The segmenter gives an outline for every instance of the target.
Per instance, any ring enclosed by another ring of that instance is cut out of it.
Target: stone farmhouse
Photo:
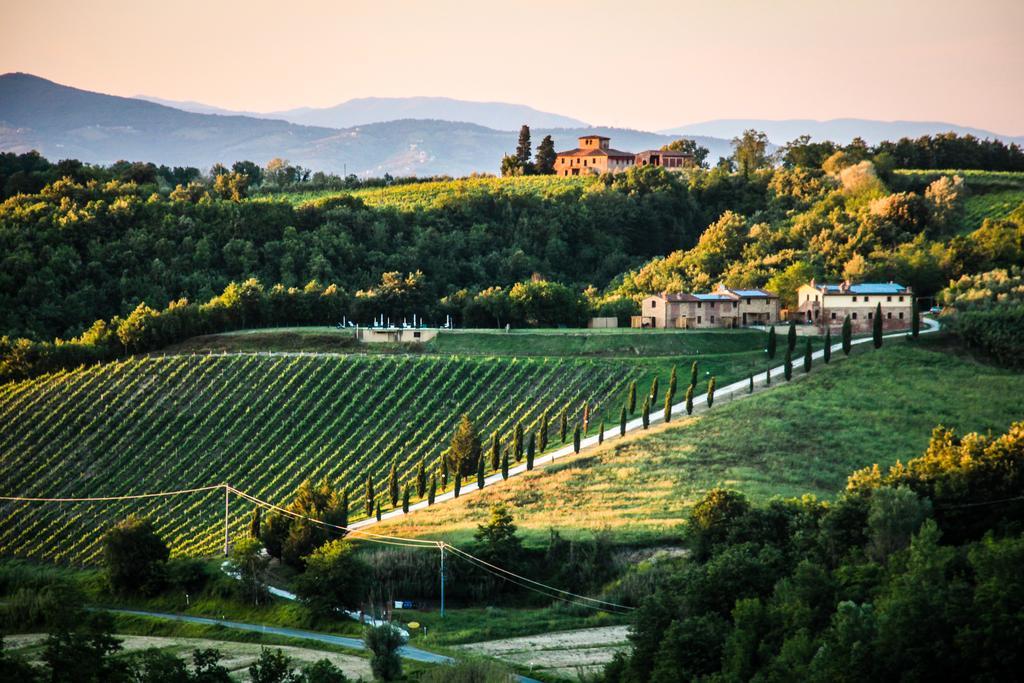
[[[833,328],[841,327],[846,316],[850,316],[853,329],[857,331],[865,331],[871,328],[877,305],[880,304],[883,318],[883,328],[907,328],[911,323],[913,295],[911,288],[893,282],[852,284],[847,281],[837,284],[820,284],[812,280],[797,289],[797,310],[800,320],[817,325],[823,329],[827,326]]]
[[[680,170],[693,166],[692,155],[676,151],[649,150],[635,154],[610,148],[610,138],[596,135],[578,137],[579,148],[557,153],[554,166],[555,174],[560,176],[597,175],[608,172],[615,173],[623,171],[635,165],[647,165],[660,166],[673,170]]]
[[[778,296],[774,293],[759,289],[730,289],[720,284],[712,293],[698,294],[665,292],[647,297],[642,301],[641,315],[632,317],[632,327],[645,328],[705,329],[710,328],[734,328],[752,325],[769,325],[780,321],[780,305]]]

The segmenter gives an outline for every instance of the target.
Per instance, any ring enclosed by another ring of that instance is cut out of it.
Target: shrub
[[[330,617],[343,609],[355,609],[361,604],[368,584],[369,566],[358,557],[351,542],[344,539],[335,539],[323,545],[305,558],[306,570],[295,579],[296,592],[303,603],[318,617]]]
[[[166,580],[166,564],[169,557],[169,549],[155,531],[150,521],[132,514],[106,532],[102,539],[104,563],[109,583],[115,592],[123,593],[154,594],[163,588]]]
[[[385,624],[368,628],[364,633],[364,644],[371,653],[370,666],[375,679],[383,681],[393,681],[402,678],[402,665],[398,650],[407,642],[399,630],[390,624]]]

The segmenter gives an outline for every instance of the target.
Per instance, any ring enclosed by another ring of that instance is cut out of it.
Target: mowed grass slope
[[[521,531],[533,542],[543,543],[551,526],[571,535],[608,529],[621,541],[661,541],[675,537],[691,504],[710,488],[719,485],[739,489],[756,501],[810,493],[827,499],[841,490],[850,471],[876,462],[884,466],[922,454],[933,428],[940,423],[962,431],[1004,431],[1011,422],[1022,418],[1023,376],[910,344],[888,344],[880,352],[867,351],[823,367],[820,361],[806,378],[732,402],[717,402],[710,412],[607,445],[445,506],[440,506],[376,527],[382,533],[467,540],[495,502],[509,503]]]
[[[385,356],[239,355],[144,357],[63,372],[0,386],[0,495],[86,497],[160,491],[226,483],[278,504],[289,500],[302,479],[328,476],[350,489],[353,520],[361,515],[366,475],[373,475],[377,492],[384,492],[387,473],[393,462],[404,482],[421,462],[431,469],[448,442],[459,415],[468,413],[486,438],[497,431],[507,443],[517,421],[535,430],[542,410],[607,402],[642,372],[637,366],[606,360]],[[152,517],[175,553],[202,554],[214,552],[222,536],[223,492],[213,491],[172,498],[118,503],[62,504],[0,503],[0,553],[70,561],[87,561],[97,556],[101,532],[131,511]],[[233,527],[241,530],[252,510],[249,505],[236,504],[231,516]]]

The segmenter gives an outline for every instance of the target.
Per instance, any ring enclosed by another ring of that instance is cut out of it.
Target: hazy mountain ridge
[[[337,173],[412,175],[464,175],[474,172],[498,172],[502,155],[514,151],[518,133],[493,129],[476,124],[436,120],[402,119],[341,129],[299,125],[280,120],[227,113],[217,114],[188,112],[153,102],[102,94],[61,85],[27,74],[0,75],[0,150],[24,152],[35,148],[50,159],[75,158],[105,165],[121,159],[152,161],[159,164],[196,166],[205,170],[215,163],[248,159],[262,164],[277,156],[313,169]],[[617,148],[633,151],[662,146],[676,137],[626,129],[581,126],[568,128],[533,129],[534,146],[550,132],[558,149],[575,148],[577,136],[592,132],[611,136]],[[729,153],[728,141],[698,137],[698,141],[711,150],[710,159]]]
[[[914,138],[953,131],[959,135],[972,135],[979,138],[998,139],[1008,144],[1014,142],[1024,145],[1024,136],[1013,136],[982,129],[945,122],[923,121],[888,121],[854,118],[841,118],[832,120],[794,119],[773,120],[759,119],[717,119],[665,129],[659,132],[671,135],[699,135],[730,139],[751,128],[765,132],[773,143],[782,145],[804,134],[811,135],[814,140],[831,140],[845,145],[858,136],[873,145],[885,140],[897,140],[904,137]]]

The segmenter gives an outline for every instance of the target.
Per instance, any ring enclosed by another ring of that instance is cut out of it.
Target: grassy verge
[[[1012,421],[1021,419],[1019,397],[1024,394],[1024,375],[983,365],[919,344],[888,344],[879,351],[865,350],[823,369],[820,362],[807,378],[738,401],[718,403],[707,413],[650,430],[513,479],[503,485],[381,525],[377,532],[443,538],[451,542],[467,542],[494,502],[508,503],[527,542],[541,545],[552,526],[571,536],[609,529],[620,542],[661,542],[675,538],[690,505],[710,487],[722,484],[742,491],[756,501],[808,493],[829,499],[841,489],[850,471],[877,462],[883,466],[921,454],[934,427],[941,423],[961,431],[1004,431]]]

